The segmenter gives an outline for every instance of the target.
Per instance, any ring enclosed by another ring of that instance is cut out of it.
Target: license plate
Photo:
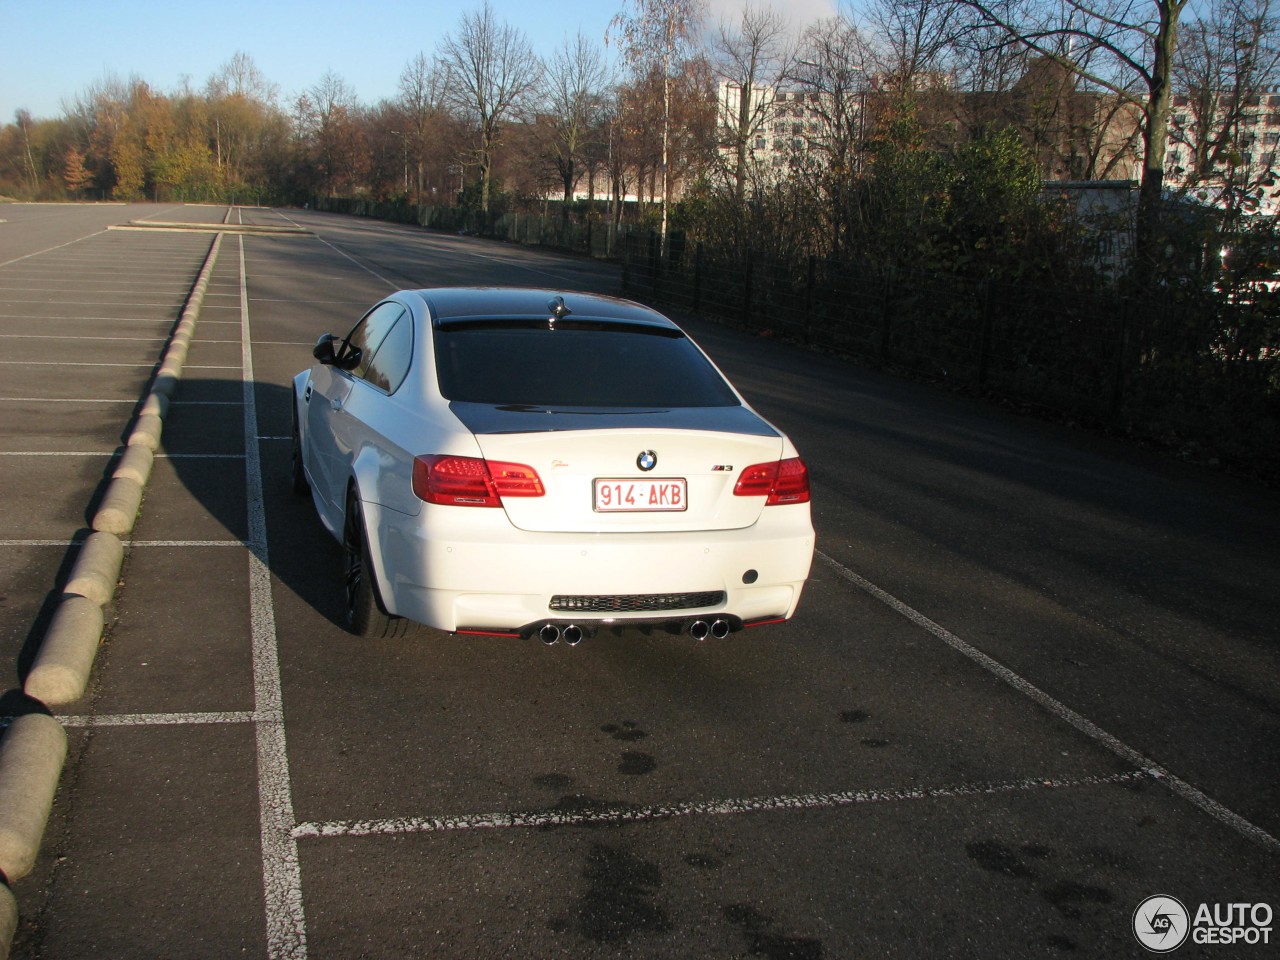
[[[687,488],[685,478],[671,479],[620,480],[616,479],[596,479],[593,483],[593,509],[597,512],[677,512],[687,510]]]

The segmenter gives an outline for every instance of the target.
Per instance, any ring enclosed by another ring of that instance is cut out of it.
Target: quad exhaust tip
[[[585,634],[582,628],[574,623],[562,628],[558,625],[549,623],[544,625],[538,632],[539,637],[546,645],[553,645],[562,639],[570,646],[577,646],[584,638]]]
[[[689,627],[689,633],[692,638],[699,641],[705,640],[709,636],[719,639],[727,637],[731,630],[730,622],[722,619],[717,619],[709,623],[703,620],[694,620]]]
[[[570,624],[563,627],[554,623],[546,623],[537,632],[538,638],[548,646],[553,645],[562,640],[569,646],[576,646],[586,637],[586,632],[580,625]],[[688,634],[697,641],[702,641],[708,638],[723,639],[729,635],[733,628],[729,620],[719,618],[709,621],[698,619],[689,623],[687,629]]]

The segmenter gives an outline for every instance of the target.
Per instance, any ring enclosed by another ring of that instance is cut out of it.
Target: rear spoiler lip
[[[468,430],[476,435],[491,435],[616,429],[681,430],[776,438],[782,434],[749,408],[738,404],[712,407],[656,409],[652,408],[570,407],[536,407],[521,405],[493,405],[451,400],[448,408]]]

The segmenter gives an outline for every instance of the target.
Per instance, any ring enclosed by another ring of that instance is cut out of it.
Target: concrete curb
[[[141,415],[153,415],[164,419],[167,415],[170,403],[170,398],[163,394],[152,392],[147,398],[141,410]]]
[[[8,960],[13,938],[16,932],[18,921],[17,903],[12,893],[7,886],[0,885],[0,960]]]
[[[35,662],[25,681],[24,692],[30,697],[50,706],[59,706],[74,702],[83,696],[105,627],[105,616],[102,608],[87,597],[72,595],[65,598],[56,611],[37,653]]]
[[[235,234],[289,236],[309,236],[314,234],[309,228],[290,226],[215,223],[151,221],[131,221],[126,224],[115,224],[108,226],[109,230],[133,230],[208,233],[214,232]]]
[[[118,476],[111,481],[99,509],[94,517],[92,525],[95,531],[121,536],[129,534],[132,530],[141,506],[143,491],[142,484],[130,477]]]
[[[139,416],[134,428],[127,441],[128,445],[143,445],[153,451],[158,448],[163,427],[162,419],[156,415],[146,414]]]
[[[147,446],[135,444],[126,448],[113,473],[113,479],[123,478],[130,479],[145,488],[154,464],[154,454]]]
[[[10,883],[28,874],[34,865],[60,777],[67,750],[67,736],[60,723],[54,718],[45,714],[29,714],[15,718],[0,741],[0,869]]]
[[[87,538],[74,565],[64,593],[82,596],[101,606],[109,602],[113,597],[123,560],[124,551],[121,541],[115,536],[106,532],[95,532]]]

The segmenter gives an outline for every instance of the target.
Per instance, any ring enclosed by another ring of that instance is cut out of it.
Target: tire
[[[295,401],[292,419],[291,470],[292,492],[299,497],[310,494],[310,486],[306,476],[303,461],[297,409]]]
[[[353,493],[348,498],[343,539],[344,626],[352,633],[363,638],[392,638],[406,635],[410,626],[410,621],[387,614],[380,597],[370,556],[366,531],[358,499]]]

